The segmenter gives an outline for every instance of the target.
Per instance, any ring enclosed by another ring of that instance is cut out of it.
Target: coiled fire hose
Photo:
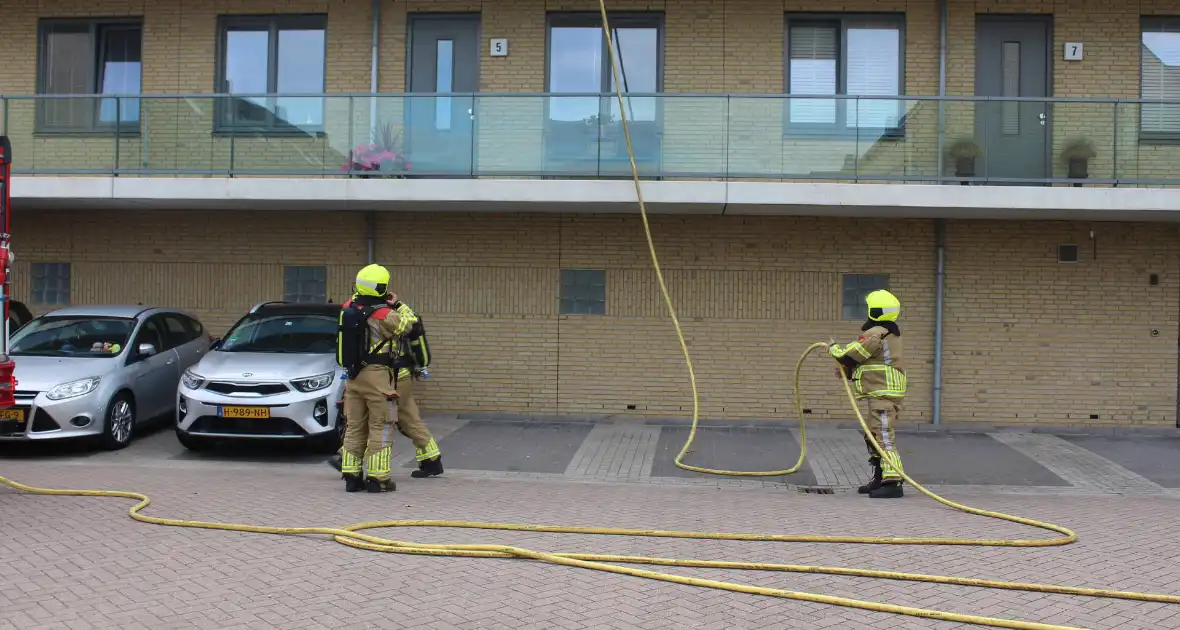
[[[29,494],[55,496],[116,497],[140,501],[127,512],[136,521],[165,526],[286,535],[309,534],[329,535],[346,546],[387,553],[480,558],[522,558],[686,585],[985,626],[1031,630],[1079,630],[1074,627],[963,614],[683,576],[617,565],[624,564],[810,573],[910,581],[1176,604],[1180,604],[1180,596],[1042,584],[837,567],[613,555],[539,552],[512,546],[491,544],[429,544],[398,541],[360,533],[364,530],[403,527],[434,527],[738,541],[1024,547],[1066,546],[1078,538],[1073,531],[1055,524],[962,505],[936,495],[902,472],[904,480],[925,495],[947,506],[968,513],[1058,532],[1059,537],[1046,539],[978,539],[918,537],[867,537],[823,535],[700,532],[435,520],[397,520],[361,522],[341,528],[321,527],[281,527],[209,522],[155,517],[141,513],[152,502],[146,494],[124,491],[50,489],[25,485],[0,476],[0,484]],[[663,278],[651,234],[636,165],[621,89],[617,94],[636,193],[655,272],[679,340],[689,372],[693,399],[692,425],[688,439],[674,461],[678,467],[696,472],[733,476],[776,476],[796,473],[803,464],[806,451],[805,419],[799,389],[802,366],[811,353],[828,345],[818,342],[808,347],[796,364],[794,375],[794,398],[801,431],[801,448],[797,464],[786,470],[746,472],[710,469],[684,464],[683,459],[695,437],[699,416],[699,403],[694,369],[674,307]],[[615,85],[622,86],[604,0],[599,0],[604,33],[607,39]],[[883,456],[882,448],[872,435],[847,380],[840,378],[850,403],[873,448]]]

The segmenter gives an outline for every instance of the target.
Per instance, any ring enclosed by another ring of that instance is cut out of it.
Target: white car
[[[344,425],[341,415],[345,371],[336,364],[336,333],[340,306],[335,304],[302,304],[267,301],[254,307],[196,364],[183,373],[177,391],[177,438],[186,448],[199,449],[211,441],[236,440],[290,440],[310,443],[315,449],[333,453],[341,447]]]

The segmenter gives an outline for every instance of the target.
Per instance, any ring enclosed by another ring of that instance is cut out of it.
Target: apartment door
[[[1050,88],[1050,16],[984,16],[977,17],[975,95],[997,97],[1048,97]],[[975,103],[975,138],[982,152],[976,163],[976,176],[995,178],[1018,178],[1037,179],[1051,176],[1049,139],[1051,108],[1044,101],[983,101]]]
[[[406,145],[412,165],[412,173],[435,175],[467,175],[472,173],[475,153],[474,149],[475,105],[472,94],[478,91],[480,14],[448,14],[444,15],[411,15],[409,22],[410,57],[408,83],[410,93],[405,110]],[[412,93],[425,93],[420,98]],[[451,97],[447,93],[461,93]]]

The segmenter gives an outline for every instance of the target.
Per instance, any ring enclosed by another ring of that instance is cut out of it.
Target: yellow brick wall
[[[802,177],[911,176],[936,175],[938,106],[932,101],[909,100],[907,138],[818,141],[782,138],[783,103],[778,99],[720,98],[724,94],[781,94],[783,90],[783,15],[792,12],[897,12],[906,15],[905,93],[914,96],[938,94],[938,0],[729,0],[610,0],[610,10],[661,11],[665,17],[663,86],[667,93],[715,94],[719,97],[669,99],[663,113],[663,170],[691,175],[729,171],[749,177],[770,177],[784,172]],[[212,92],[218,14],[309,12],[328,15],[327,91],[364,92],[369,90],[370,3],[356,0],[245,0],[101,0],[94,2],[44,0],[6,9],[0,32],[10,52],[0,84],[0,94],[31,94],[35,87],[37,17],[136,16],[144,18],[144,91],[150,94]],[[207,99],[143,101],[144,134],[124,139],[39,137],[32,134],[33,103],[9,100],[7,133],[14,138],[19,168],[192,170],[216,173],[248,169],[264,172],[338,170],[349,148],[368,139],[371,101],[341,97],[326,102],[326,136],[292,138],[211,135],[213,104]],[[1175,13],[1177,8],[1166,0],[952,0],[950,4],[948,94],[969,95],[974,92],[975,16],[980,13],[1053,14],[1052,91],[1056,96],[1138,96],[1139,16]],[[495,4],[468,0],[413,0],[383,5],[379,87],[383,93],[405,90],[407,14],[425,12],[468,12],[481,14],[480,89],[485,92],[537,92],[545,90],[545,11],[597,11],[593,0],[515,0]],[[1092,177],[1159,178],[1171,175],[1180,156],[1178,147],[1139,144],[1135,105],[1060,105],[1054,108],[1053,174],[1064,177],[1066,165],[1058,156],[1063,143],[1081,134],[1089,138],[1100,153],[1089,169]],[[484,174],[540,170],[544,141],[541,97],[484,98],[466,104],[479,110],[478,156]],[[975,108],[995,106],[953,102],[945,106],[950,138],[971,135]],[[403,100],[391,95],[377,100],[378,120],[401,127]],[[1065,41],[1082,41],[1087,46],[1083,62],[1061,61]],[[511,55],[491,58],[486,46],[492,37],[509,38]]]
[[[1105,223],[948,221],[945,317],[945,415],[952,421],[1174,426],[1176,409],[1177,322],[1180,285],[1175,247],[1178,230],[1171,226]],[[1058,244],[1077,244],[1080,253],[1078,263],[1056,263]],[[1150,274],[1158,274],[1158,286],[1149,284]]]
[[[400,214],[377,216],[375,258],[393,271],[395,291],[422,312],[428,323],[436,364],[423,390],[430,409],[636,414],[687,417],[692,397],[675,334],[662,304],[638,217],[537,214]],[[1171,425],[1175,422],[1177,310],[1180,275],[1174,251],[1176,229],[1149,225],[951,221],[948,228],[944,405],[946,422]],[[697,370],[703,418],[789,418],[793,412],[790,379],[798,354],[813,341],[855,338],[861,322],[841,320],[841,274],[889,273],[891,288],[903,301],[911,389],[904,421],[929,422],[933,342],[934,256],[932,221],[768,217],[652,217],[652,231]],[[14,295],[27,301],[30,262],[71,261],[73,301],[159,303],[191,309],[219,335],[256,301],[282,298],[282,265],[327,265],[331,299],[347,296],[352,275],[366,261],[365,216],[353,213],[53,212],[17,215],[15,231],[22,236]],[[606,269],[607,315],[559,315],[560,269]],[[817,359],[805,377],[805,403],[816,421],[851,421],[828,362]],[[1057,264],[1055,247],[1063,242],[1081,245],[1081,263]],[[1148,286],[1150,273],[1160,274],[1159,286]]]

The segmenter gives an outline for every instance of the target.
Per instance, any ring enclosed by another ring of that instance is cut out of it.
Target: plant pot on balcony
[[[1068,170],[1067,177],[1073,180],[1088,179],[1088,162],[1096,156],[1096,151],[1091,142],[1084,138],[1076,138],[1067,142],[1062,151],[1062,157],[1066,162]],[[1082,187],[1082,182],[1074,182],[1073,187]]]
[[[955,177],[968,178],[974,177],[976,173],[975,169],[976,161],[981,151],[978,146],[972,139],[964,138],[956,141],[949,146],[947,152],[953,161],[955,170]],[[969,185],[970,182],[962,181],[960,185]]]
[[[975,176],[975,157],[961,157],[955,159],[955,173],[956,177],[960,177],[967,178]],[[968,182],[961,182],[965,184]]]

